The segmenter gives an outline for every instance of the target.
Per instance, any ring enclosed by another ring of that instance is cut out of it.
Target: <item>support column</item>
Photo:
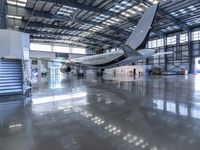
[[[164,36],[163,40],[165,41],[163,41],[164,45],[164,52],[167,52],[167,36]],[[167,55],[164,55],[165,69],[166,73],[167,71],[167,67],[168,69],[167,63],[168,63],[167,59]]]
[[[192,42],[192,33],[190,28],[188,31],[188,54],[189,68],[189,74],[191,74],[193,70],[193,56],[192,45],[191,40]]]
[[[0,0],[0,29],[5,29],[6,27],[6,17],[5,19],[6,15],[5,8],[6,0]]]

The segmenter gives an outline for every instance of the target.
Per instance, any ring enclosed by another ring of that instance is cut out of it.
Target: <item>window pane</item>
[[[148,48],[152,48],[152,41],[149,41],[148,44]]]
[[[155,48],[156,46],[156,40],[152,41],[152,47]]]
[[[200,109],[197,107],[193,107],[191,110],[191,116],[194,118],[200,118]]]
[[[167,102],[167,111],[171,112],[176,113],[176,106],[174,102]]]
[[[188,35],[186,34],[181,34],[180,37],[180,43],[183,43],[188,41]]]
[[[157,47],[160,47],[164,45],[163,43],[163,39],[158,39],[157,42]]]
[[[86,54],[85,49],[86,48],[82,48],[74,47],[72,49],[72,53],[81,54]]]
[[[192,32],[192,39],[193,41],[200,40],[200,31],[194,31],[196,32]]]
[[[162,110],[164,109],[164,101],[162,100],[154,100],[154,102],[153,100],[154,104],[157,104],[153,107],[160,110]]]
[[[180,104],[179,107],[179,111],[180,115],[187,116],[188,114],[188,110],[186,105],[182,104]]]
[[[173,37],[167,37],[167,45],[168,45],[176,44],[176,36],[171,36]]]
[[[30,50],[39,51],[46,51],[50,52],[51,50],[51,45],[48,45],[36,43],[31,43],[30,46]]]
[[[53,52],[67,53],[69,53],[69,47],[67,46],[58,46],[54,45],[53,48]]]

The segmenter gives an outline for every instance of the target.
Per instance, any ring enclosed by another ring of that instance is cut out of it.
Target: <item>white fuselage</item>
[[[137,51],[139,55],[135,56],[127,57],[123,51],[116,51],[100,54],[90,56],[86,56],[79,58],[72,59],[71,62],[75,63],[79,63],[84,65],[93,66],[109,66],[115,64],[120,64],[121,61],[122,63],[128,61],[131,63],[134,63],[143,59],[153,56],[155,54],[155,50],[153,49],[143,49],[138,51]]]

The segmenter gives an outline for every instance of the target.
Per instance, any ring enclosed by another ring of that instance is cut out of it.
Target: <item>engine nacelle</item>
[[[66,65],[62,65],[60,69],[61,72],[64,73],[70,73],[72,69],[71,66]]]

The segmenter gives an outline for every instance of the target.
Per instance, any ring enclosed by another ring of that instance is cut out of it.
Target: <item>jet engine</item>
[[[61,72],[64,73],[70,73],[72,69],[71,66],[67,65],[62,65],[60,69]]]

